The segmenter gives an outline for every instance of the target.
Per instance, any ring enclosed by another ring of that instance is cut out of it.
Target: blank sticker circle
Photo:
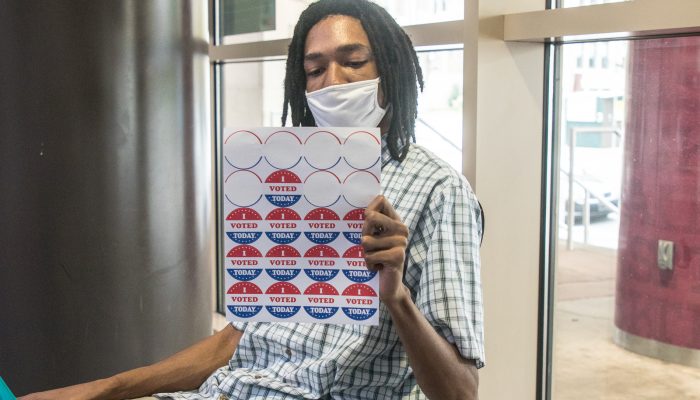
[[[304,145],[304,155],[309,165],[316,169],[329,169],[336,165],[340,159],[342,146],[340,140],[332,133],[325,131],[318,131],[308,137]]]
[[[291,132],[283,131],[278,131],[269,136],[265,142],[264,150],[265,156],[269,164],[275,168],[280,169],[289,169],[295,166],[301,159],[302,144],[299,138]]]
[[[358,208],[365,207],[380,193],[381,187],[379,180],[371,173],[364,171],[358,171],[349,175],[346,179],[343,186],[343,195],[346,201],[351,205]]]
[[[229,135],[224,142],[224,152],[226,160],[232,167],[240,169],[246,169],[254,167],[260,160],[262,156],[262,143],[258,136],[249,131],[236,131]]]
[[[341,195],[341,184],[336,175],[326,171],[317,171],[308,176],[304,184],[305,199],[315,207],[327,207],[336,203],[339,199]]]
[[[224,191],[226,199],[235,206],[242,207],[249,207],[257,203],[262,196],[262,183],[259,177],[251,171],[241,170],[233,173],[228,176],[224,183]]]
[[[380,143],[377,138],[368,132],[358,131],[348,136],[343,146],[343,155],[347,163],[353,168],[363,170],[371,167],[378,162],[380,151]]]

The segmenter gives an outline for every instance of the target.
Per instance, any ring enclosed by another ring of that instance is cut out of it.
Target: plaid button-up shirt
[[[232,323],[235,329],[244,330],[244,334],[228,366],[220,368],[196,391],[157,395],[162,398],[189,399],[424,399],[387,310],[380,304],[378,326],[283,323]],[[416,305],[439,334],[456,347],[464,358],[475,360],[478,367],[483,366],[484,360],[482,300],[480,281],[479,249],[481,232],[481,216],[476,198],[464,177],[427,150],[417,145],[411,145],[408,155],[402,163],[391,159],[387,146],[382,142],[382,192],[392,204],[410,231],[406,260],[405,283],[410,290]]]

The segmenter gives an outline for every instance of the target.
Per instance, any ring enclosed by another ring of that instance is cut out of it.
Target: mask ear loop
[[[393,116],[393,108],[391,103],[388,103],[386,108],[383,110],[385,110],[385,114],[378,126],[380,130],[384,130],[387,134],[391,126],[391,120]],[[381,126],[385,124],[385,127]]]

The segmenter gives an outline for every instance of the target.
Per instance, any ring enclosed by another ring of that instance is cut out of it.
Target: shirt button
[[[254,375],[254,378],[256,379],[260,379],[263,377],[260,375],[256,375],[258,374]]]
[[[289,357],[293,356],[292,355],[291,349],[289,348],[288,347],[285,351],[285,354]]]
[[[218,400],[229,400],[229,398],[228,397],[224,395],[220,395],[218,398]]]

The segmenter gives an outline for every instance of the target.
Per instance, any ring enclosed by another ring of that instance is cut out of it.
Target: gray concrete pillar
[[[212,144],[210,125],[207,2],[203,0],[59,1],[13,0],[1,2],[0,24],[0,373],[17,395],[92,379],[161,359],[211,333],[214,230]]]

